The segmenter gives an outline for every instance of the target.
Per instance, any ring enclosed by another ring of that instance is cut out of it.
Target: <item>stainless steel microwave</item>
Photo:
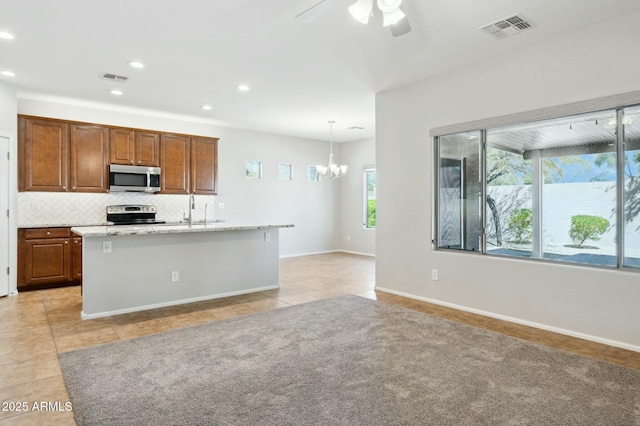
[[[151,193],[160,191],[160,183],[161,169],[158,167],[147,167],[141,166],[119,165],[111,164],[109,167],[109,181],[110,185],[109,190],[114,191],[145,192]]]

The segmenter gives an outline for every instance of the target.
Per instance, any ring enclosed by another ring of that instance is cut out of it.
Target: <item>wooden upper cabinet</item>
[[[188,135],[168,134],[143,130],[122,128],[44,118],[18,115],[18,149],[19,191],[98,192],[109,192],[109,164],[134,165],[150,167],[161,167],[161,192],[169,194],[194,194],[217,195],[217,159],[218,139]]]
[[[107,128],[97,125],[89,125],[71,124],[70,129],[70,181],[69,190],[79,192],[107,192],[109,187],[108,180],[108,170],[107,170],[108,158],[109,132]]]
[[[19,129],[19,154],[21,158],[19,162],[19,191],[66,191],[68,176],[68,124],[62,121],[25,117],[20,116],[18,121]]]
[[[160,165],[160,153],[159,134],[151,132],[137,131],[126,129],[112,128],[110,131],[110,164],[135,165],[157,167]]]
[[[160,155],[159,133],[144,132],[136,131],[135,156],[135,164],[142,166],[158,167],[160,164],[159,153]]]
[[[134,163],[135,149],[135,133],[133,130],[123,129],[110,129],[110,164],[133,165]]]
[[[218,139],[212,138],[205,138],[191,137],[191,166],[190,175],[191,193],[198,194],[215,195],[217,192],[217,155]]]
[[[189,136],[164,134],[160,137],[161,157],[161,192],[169,194],[188,194],[190,189],[189,185],[190,151],[190,140]]]

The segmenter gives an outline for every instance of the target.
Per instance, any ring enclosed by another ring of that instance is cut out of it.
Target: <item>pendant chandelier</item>
[[[329,162],[327,166],[317,165],[316,168],[318,175],[322,178],[332,179],[341,177],[345,175],[347,171],[347,165],[339,165],[335,164],[332,150],[333,144],[333,125],[336,121],[328,121],[331,130],[330,151]]]

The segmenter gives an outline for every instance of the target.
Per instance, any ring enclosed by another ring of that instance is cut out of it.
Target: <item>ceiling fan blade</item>
[[[337,5],[345,1],[343,0],[323,0],[318,3],[296,16],[295,19],[305,23],[311,22],[330,10]]]
[[[394,37],[398,37],[403,35],[406,34],[411,31],[411,27],[410,25],[407,17],[406,17],[394,24],[389,26],[391,32]]]

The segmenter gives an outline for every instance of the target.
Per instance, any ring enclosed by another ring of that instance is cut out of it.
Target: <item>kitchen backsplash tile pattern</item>
[[[188,214],[189,195],[155,195],[151,194],[122,192],[102,194],[92,193],[28,192],[19,192],[18,197],[18,227],[27,227],[61,225],[79,225],[100,224],[106,222],[106,207],[110,205],[129,204],[147,204],[154,205],[158,208],[157,219],[169,222],[177,222],[182,220],[184,214]],[[192,213],[194,220],[205,220],[205,204],[207,220],[222,219],[214,211],[215,196],[201,195],[195,195],[195,207]]]

